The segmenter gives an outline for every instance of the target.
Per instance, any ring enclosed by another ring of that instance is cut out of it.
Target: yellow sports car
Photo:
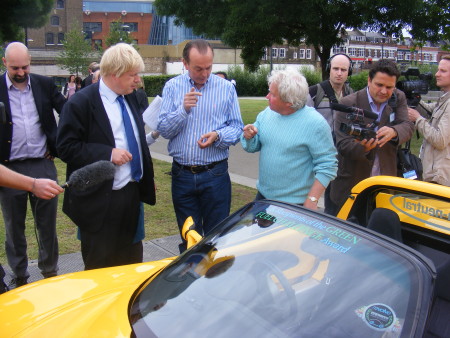
[[[187,239],[189,249],[178,257],[154,262],[68,274],[33,283],[0,295],[0,337],[9,337],[254,337],[446,337],[450,337],[449,304],[449,228],[450,188],[402,179],[380,177],[362,182],[353,189],[352,195],[339,214],[340,218],[351,218],[351,222],[281,202],[264,200],[248,204],[219,224],[209,236],[202,238],[188,219],[183,229],[183,236]],[[376,210],[380,210],[384,220],[380,222]]]

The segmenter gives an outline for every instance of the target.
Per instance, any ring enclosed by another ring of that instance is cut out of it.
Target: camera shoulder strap
[[[338,103],[338,101],[336,97],[333,89],[329,80],[326,80],[322,82],[310,87],[309,89],[309,93],[314,102],[314,108],[317,108],[322,101],[325,96],[329,98],[330,102],[337,103]]]
[[[329,99],[331,103],[338,103],[338,101],[335,95],[335,93],[333,89],[329,80],[326,80],[322,82],[321,81],[320,85],[323,89],[326,95]]]

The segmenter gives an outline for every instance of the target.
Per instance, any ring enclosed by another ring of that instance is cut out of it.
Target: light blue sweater
[[[258,129],[258,134],[248,141],[241,135],[241,144],[246,151],[251,153],[260,151],[259,166],[259,178],[257,182],[257,187],[260,193],[269,199],[279,200],[291,203],[304,203],[308,193],[316,178],[325,188],[336,176],[337,168],[336,149],[333,143],[330,127],[324,118],[313,108],[307,106],[290,115],[281,115],[273,111],[268,107],[258,115],[254,124]]]

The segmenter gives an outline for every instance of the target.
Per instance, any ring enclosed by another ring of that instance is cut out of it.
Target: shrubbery
[[[167,81],[176,76],[177,75],[158,75],[156,76],[143,76],[143,81],[145,89],[147,96],[152,97],[154,97],[158,95],[160,96],[162,95],[162,91],[164,86]]]

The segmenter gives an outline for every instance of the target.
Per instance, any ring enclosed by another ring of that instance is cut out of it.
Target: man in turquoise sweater
[[[248,152],[255,152],[260,151],[259,176],[257,184],[258,194],[256,199],[268,198],[302,205],[316,211],[318,201],[328,184],[335,178],[337,170],[336,150],[332,139],[330,127],[324,118],[315,109],[305,105],[308,93],[308,86],[304,77],[295,70],[273,71],[269,79],[269,93],[266,97],[269,101],[269,106],[257,116],[256,122],[245,126],[241,140],[243,148]]]

